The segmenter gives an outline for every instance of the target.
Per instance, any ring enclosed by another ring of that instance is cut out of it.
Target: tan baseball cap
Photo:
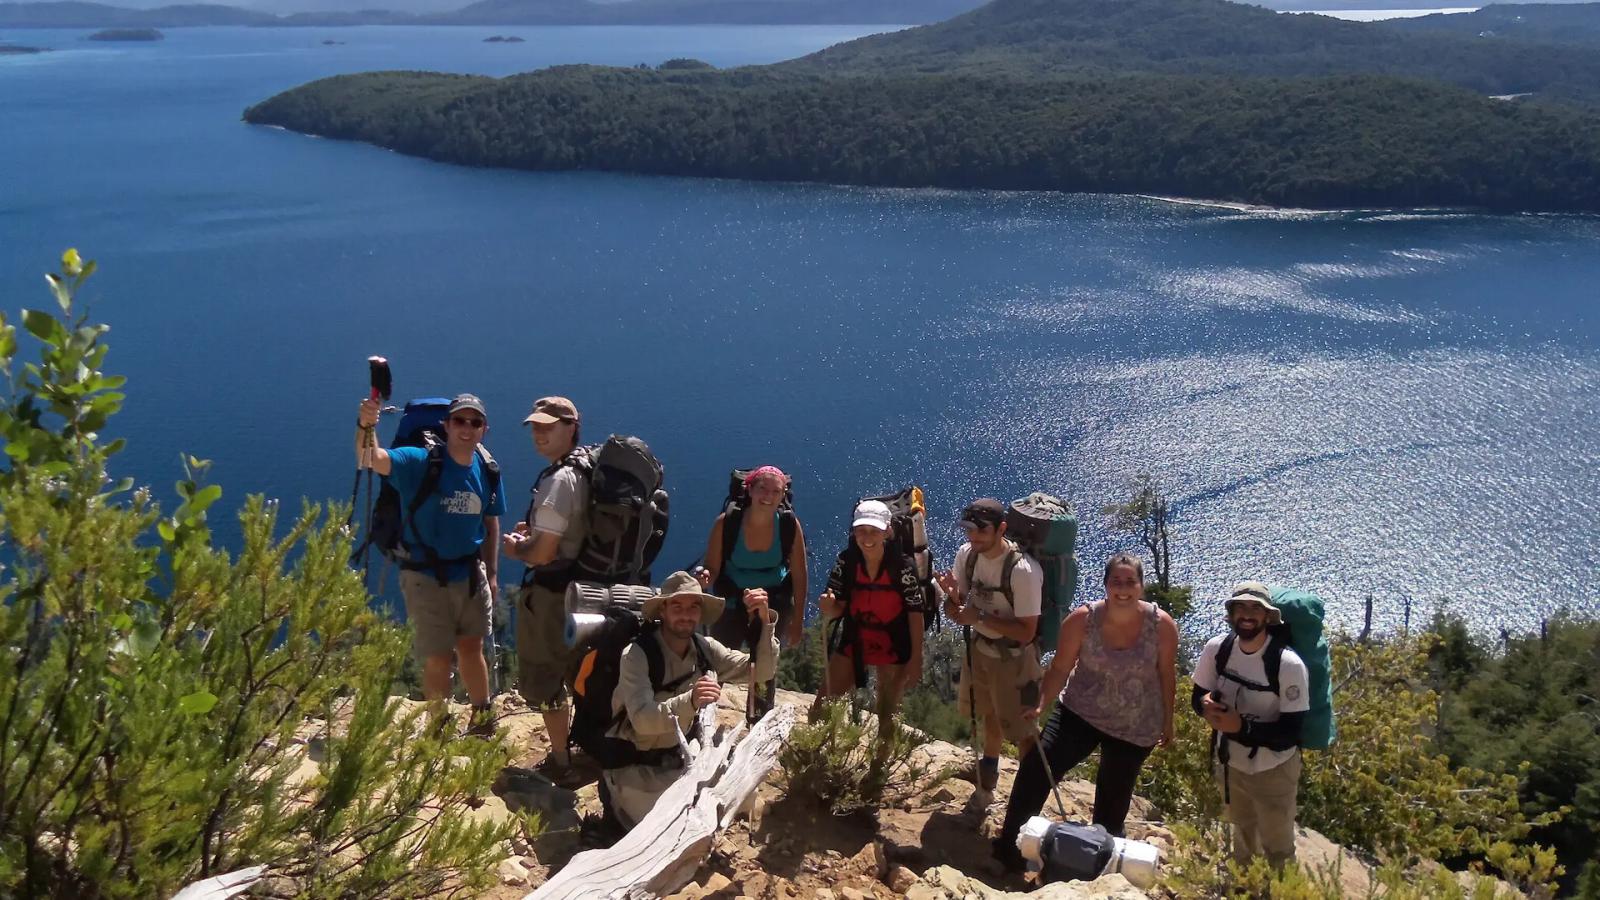
[[[553,396],[541,398],[535,401],[529,414],[524,420],[524,424],[550,424],[558,422],[574,423],[578,421],[579,415],[573,402],[565,397]]]

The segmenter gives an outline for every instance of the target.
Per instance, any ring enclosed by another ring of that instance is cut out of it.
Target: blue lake
[[[254,491],[289,500],[348,497],[351,424],[371,353],[390,356],[401,396],[476,391],[486,399],[514,508],[540,466],[517,422],[533,397],[560,392],[580,403],[589,439],[619,430],[643,435],[667,464],[675,518],[661,572],[697,556],[732,466],[772,461],[793,472],[818,571],[839,547],[853,498],[918,481],[929,486],[937,547],[948,561],[957,541],[952,514],[970,497],[1047,489],[1073,499],[1084,520],[1081,554],[1090,583],[1107,554],[1130,540],[1108,532],[1099,513],[1139,471],[1159,476],[1177,502],[1176,573],[1211,599],[1244,576],[1299,583],[1323,591],[1343,624],[1358,624],[1363,596],[1374,594],[1382,623],[1396,624],[1407,596],[1421,618],[1443,597],[1483,626],[1527,627],[1556,609],[1600,610],[1600,218],[1415,212],[1314,213],[1233,209],[1125,197],[889,190],[463,169],[240,123],[244,106],[315,77],[373,69],[431,69],[500,75],[563,62],[633,64],[689,55],[724,66],[783,60],[862,33],[837,27],[183,29],[156,45],[84,44],[83,32],[11,31],[0,37],[58,51],[0,60],[0,305],[47,305],[40,276],[69,245],[102,263],[88,296],[113,329],[111,369],[131,376],[130,401],[116,428],[132,441],[122,469],[161,488],[179,476],[179,452],[211,458],[232,502]],[[482,44],[489,34],[519,34],[526,44]]]

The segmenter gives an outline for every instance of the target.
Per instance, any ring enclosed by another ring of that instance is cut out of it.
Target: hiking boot
[[[474,706],[471,711],[466,736],[493,739],[497,733],[497,718],[491,705],[486,704],[480,707]]]
[[[998,758],[980,760],[978,767],[978,778],[977,783],[980,790],[992,793],[996,790],[998,784],[999,770],[999,763]]]

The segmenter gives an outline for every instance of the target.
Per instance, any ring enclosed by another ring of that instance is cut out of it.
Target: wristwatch
[[[987,616],[987,611],[980,608],[978,612],[978,624],[982,624],[986,620]]]

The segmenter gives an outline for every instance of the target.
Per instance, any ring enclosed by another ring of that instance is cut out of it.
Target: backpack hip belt
[[[455,580],[446,577],[446,569],[457,564],[467,564],[467,577],[474,592],[481,578],[480,568],[473,564],[480,559],[479,554],[475,553],[466,556],[428,561],[402,560],[398,563],[400,569],[407,571],[432,572],[441,588]]]
[[[975,629],[972,632],[974,638],[981,643],[980,652],[984,646],[995,651],[994,655],[1007,659],[1015,658],[1020,655],[1024,648],[1032,645],[1022,643],[1010,638],[996,638],[983,634]]]

